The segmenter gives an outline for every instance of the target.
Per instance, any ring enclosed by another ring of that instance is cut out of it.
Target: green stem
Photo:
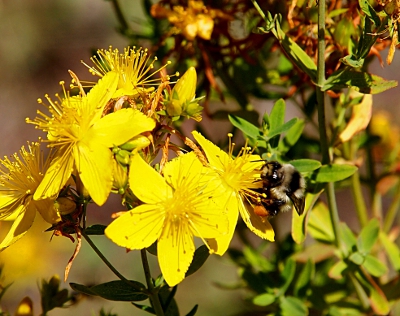
[[[318,49],[317,72],[317,85],[316,94],[318,106],[318,118],[320,139],[321,143],[322,159],[322,164],[330,164],[331,160],[329,150],[329,144],[326,129],[325,106],[325,94],[321,89],[325,82],[325,9],[326,5],[325,0],[320,0],[318,3]],[[334,183],[328,183],[326,187],[326,191],[331,220],[335,237],[335,243],[338,248],[340,248],[339,228],[339,217],[336,203],[335,194]]]
[[[137,290],[142,292],[148,294],[145,289],[131,282],[127,279],[117,270],[114,267],[107,259],[97,247],[81,227],[81,233],[82,235],[91,247],[96,253],[100,258],[107,266],[117,277],[123,281],[127,282],[128,284]]]
[[[357,294],[360,299],[361,304],[364,310],[368,310],[370,306],[368,295],[366,293],[364,289],[355,276],[353,272],[350,272],[348,275],[354,287]]]
[[[390,230],[397,215],[400,203],[400,182],[398,182],[396,187],[396,191],[392,202],[389,208],[384,221],[383,229],[385,233],[389,233]]]
[[[142,263],[145,275],[145,277],[148,289],[151,302],[155,312],[157,316],[164,316],[164,312],[158,295],[158,291],[154,288],[153,280],[151,276],[150,269],[148,262],[147,256],[146,249],[141,249],[141,255]]]
[[[121,33],[126,34],[129,29],[129,25],[123,14],[123,13],[118,2],[118,0],[111,0],[111,2],[118,20],[120,24],[120,29]]]

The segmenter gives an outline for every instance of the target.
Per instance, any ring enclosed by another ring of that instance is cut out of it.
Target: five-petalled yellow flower
[[[155,126],[155,121],[137,110],[132,108],[122,109],[107,115],[103,116],[103,110],[115,92],[118,81],[118,74],[114,72],[109,72],[86,94],[81,88],[81,95],[74,97],[65,96],[61,103],[51,101],[51,99],[47,97],[50,104],[49,109],[51,117],[39,112],[42,117],[27,121],[34,124],[48,134],[48,146],[56,149],[54,157],[41,183],[34,194],[35,200],[53,197],[58,194],[70,177],[72,172],[76,170],[85,188],[95,203],[99,205],[104,204],[108,197],[113,183],[112,152],[110,148],[123,144],[143,132],[152,130]]]
[[[13,155],[12,160],[6,157],[0,161],[0,219],[14,220],[10,230],[0,245],[0,252],[24,236],[33,223],[36,213],[39,212],[48,223],[53,224],[57,222],[61,219],[58,213],[54,207],[54,199],[45,199],[37,201],[32,198],[43,177],[43,173],[47,170],[49,159],[43,165],[43,154],[40,150],[40,143],[32,143],[28,145],[28,151],[23,146],[18,154]]]
[[[169,286],[174,286],[183,280],[194,256],[195,247],[193,236],[200,237],[207,244],[205,239],[222,237],[228,230],[228,220],[224,207],[220,205],[225,200],[217,193],[216,186],[220,184],[215,179],[215,173],[209,168],[203,166],[193,152],[178,157],[167,163],[163,170],[164,177],[158,173],[142,159],[139,153],[133,156],[130,167],[129,184],[134,194],[144,203],[117,218],[105,230],[105,235],[118,245],[130,249],[142,249],[150,246],[157,241],[158,259],[162,274]]]
[[[258,236],[266,240],[274,241],[275,234],[271,225],[265,217],[261,217],[245,206],[246,196],[251,196],[251,189],[255,189],[260,187],[260,169],[263,163],[260,156],[252,154],[251,150],[247,148],[243,148],[238,156],[234,159],[232,156],[233,145],[229,149],[229,154],[223,151],[195,130],[192,134],[204,151],[208,160],[210,167],[214,169],[219,175],[220,182],[220,190],[226,194],[229,220],[229,234],[215,239],[215,242],[211,241],[210,244],[214,249],[217,254],[224,253],[227,249],[232,238],[235,229],[239,213],[243,220],[250,230]]]

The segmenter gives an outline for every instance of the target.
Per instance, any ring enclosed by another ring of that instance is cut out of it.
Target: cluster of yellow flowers
[[[191,144],[193,151],[187,153],[178,147],[170,145],[170,135],[179,133],[172,127],[173,122],[182,116],[200,120],[202,108],[195,97],[196,83],[196,71],[191,67],[171,89],[170,77],[165,74],[165,66],[154,71],[155,58],[151,63],[146,50],[131,48],[122,52],[112,48],[98,51],[98,57],[92,59],[94,66],[88,66],[91,73],[101,78],[91,86],[90,92],[86,93],[81,81],[71,72],[74,87],[80,92],[75,96],[63,86],[64,95],[55,101],[46,95],[46,102],[39,100],[40,104],[46,104],[50,115],[39,111],[36,119],[26,121],[47,133],[47,138],[28,145],[28,151],[23,147],[18,154],[0,161],[0,219],[14,220],[12,227],[0,245],[2,251],[23,236],[32,224],[37,211],[51,224],[59,234],[63,234],[62,225],[67,217],[76,219],[77,229],[81,229],[83,205],[91,200],[100,206],[106,202],[111,191],[120,194],[129,211],[123,212],[105,229],[105,235],[118,245],[130,249],[142,249],[150,246],[157,241],[158,261],[165,280],[172,287],[183,280],[193,258],[195,248],[193,237],[200,237],[209,248],[211,253],[222,255],[227,249],[234,233],[239,213],[252,232],[265,239],[274,240],[274,233],[267,219],[258,216],[246,206],[246,201],[256,193],[252,190],[260,187],[260,169],[263,164],[259,156],[253,154],[251,148],[243,148],[235,159],[232,153],[234,144],[230,144],[229,153],[225,152],[194,130],[192,134],[202,150],[186,137],[180,135],[186,144]],[[48,158],[44,159],[39,142],[45,142],[50,149]],[[170,160],[167,153],[173,149],[178,156]],[[154,161],[161,151],[163,157],[158,165]],[[160,78],[155,78],[155,74],[161,74]]]

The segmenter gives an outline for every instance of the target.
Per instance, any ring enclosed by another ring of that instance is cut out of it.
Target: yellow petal
[[[200,179],[202,182],[207,181],[203,172],[203,166],[199,160],[193,152],[187,154],[180,156],[172,160],[166,164],[163,173],[166,180],[173,188],[177,188],[181,185],[178,181],[185,181],[200,186],[204,183],[199,183]]]
[[[224,170],[224,166],[226,165],[232,160],[226,152],[222,151],[219,147],[215,145],[210,141],[206,139],[206,138],[196,131],[193,131],[192,133],[197,142],[198,142],[206,154],[208,160],[210,164],[220,170]]]
[[[249,211],[246,207],[241,199],[239,201],[239,211],[243,220],[247,226],[253,233],[262,238],[270,241],[274,241],[275,234],[273,229],[267,218],[256,215],[253,211]]]
[[[112,97],[117,87],[119,79],[119,74],[113,71],[109,71],[111,72],[106,73],[90,91],[87,96],[87,113],[93,115],[92,122],[95,122],[100,119],[103,113],[104,108]]]
[[[13,224],[10,230],[0,245],[0,251],[2,251],[9,246],[17,241],[26,234],[27,231],[31,226],[34,220],[36,213],[35,209],[27,206],[24,212],[23,210],[24,206],[21,205],[20,208],[15,211],[19,214]]]
[[[131,159],[129,174],[129,181],[130,187],[135,195],[142,201],[146,203],[152,204],[156,204],[166,200],[172,197],[172,188],[168,185],[163,177],[144,161],[139,154],[135,154]]]
[[[44,199],[46,200],[42,200],[34,201],[32,205],[33,206],[34,206],[36,210],[40,213],[44,220],[51,224],[58,223],[61,219],[61,218],[59,214],[56,210],[54,206],[54,201],[51,199]]]
[[[213,239],[208,240],[209,247],[213,250],[215,254],[222,255],[226,252],[228,248],[233,237],[239,216],[238,205],[239,200],[232,191],[231,197],[227,201],[227,205],[226,207],[228,212],[227,217],[228,215],[228,225],[229,223],[227,234],[221,236]],[[227,194],[229,198],[229,193],[227,193]]]
[[[143,132],[153,130],[155,126],[155,121],[151,118],[149,118],[139,111],[130,108],[128,109],[122,109],[108,115],[97,121],[90,129],[85,137],[88,140],[94,140],[109,148],[123,144],[135,136]]]
[[[184,279],[186,271],[187,271],[193,259],[195,248],[192,236],[187,225],[181,225],[177,227],[173,224],[172,226],[168,221],[158,242],[157,252],[160,268],[165,280],[171,288],[172,287],[179,283]]]
[[[112,187],[113,180],[112,171],[112,154],[110,149],[95,142],[88,143],[80,142],[74,147],[74,156],[77,169],[82,182],[89,193],[94,202],[100,206],[104,204],[107,199]]]
[[[146,248],[153,244],[159,237],[164,223],[165,214],[162,209],[154,205],[143,204],[130,211],[125,213],[112,222],[105,230],[105,235],[115,243],[120,246],[130,249],[141,249]]]
[[[34,194],[34,199],[36,200],[54,197],[54,196],[59,194],[60,189],[65,185],[71,175],[73,168],[74,160],[71,154],[72,146],[68,145],[60,148],[55,154],[50,166],[46,172],[44,177],[36,190]]]
[[[194,67],[190,67],[178,81],[172,90],[172,97],[173,99],[177,97],[177,100],[179,100],[179,103],[182,104],[192,100],[195,96],[196,87],[197,79],[197,75],[196,71]]]

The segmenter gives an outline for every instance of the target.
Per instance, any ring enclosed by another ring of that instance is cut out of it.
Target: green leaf
[[[316,194],[307,194],[306,196],[305,207],[305,211],[302,215],[298,215],[298,213],[296,212],[292,212],[292,237],[295,242],[299,244],[303,242],[305,242],[304,241],[306,237],[306,231],[307,227],[306,222],[307,215],[308,213],[312,208],[318,199],[319,195],[320,197],[321,192],[320,192]]]
[[[140,301],[144,300],[148,298],[148,296],[131,285],[124,281],[120,280],[116,280],[92,286],[86,286],[74,283],[70,283],[71,288],[75,290],[83,293],[89,295],[99,296],[105,299],[115,301]],[[135,281],[128,281],[133,284],[138,288],[146,289],[142,283]]]
[[[304,128],[305,124],[304,120],[299,119],[288,131],[285,136],[279,143],[278,147],[278,151],[282,154],[286,153],[293,147],[300,137]]]
[[[328,273],[329,277],[335,279],[342,279],[344,272],[348,267],[348,265],[345,261],[341,260],[340,260],[334,264],[330,269]]]
[[[343,180],[349,177],[357,171],[358,169],[356,166],[343,164],[333,164],[331,165],[324,165],[316,171],[316,175],[315,180],[317,182],[323,183],[328,182],[335,182]]]
[[[188,316],[194,316],[196,314],[198,307],[197,303],[188,314],[185,315]]]
[[[290,120],[282,125],[281,125],[275,129],[270,129],[268,133],[268,139],[270,139],[287,131],[294,125],[296,124],[298,120],[297,118],[294,118]]]
[[[156,314],[154,310],[151,306],[138,304],[133,302],[132,301],[132,305],[133,305],[139,309],[143,311],[145,311],[149,313],[154,315]]]
[[[343,241],[342,245],[343,249],[342,249],[344,256],[348,256],[355,251],[356,248],[357,240],[355,236],[346,223],[342,222],[341,222],[339,226],[339,229],[340,237]]]
[[[194,273],[205,263],[209,256],[209,250],[206,245],[201,245],[200,247],[196,249],[193,259],[186,273],[185,277],[187,277],[192,274]]]
[[[299,299],[295,297],[289,296],[285,297],[281,297],[280,302],[281,315],[284,316],[307,316],[308,314],[308,309],[304,302]]]
[[[292,259],[288,259],[285,263],[284,269],[283,270],[280,276],[281,278],[282,284],[279,289],[279,291],[276,295],[276,296],[280,296],[284,294],[286,292],[290,285],[294,277],[296,269],[296,262]]]
[[[357,241],[357,247],[360,252],[366,254],[370,252],[373,246],[377,240],[379,235],[379,221],[375,218],[373,218],[361,231]]]
[[[297,280],[294,287],[294,293],[295,297],[299,297],[302,298],[306,297],[307,293],[307,292],[314,277],[315,271],[315,263],[310,260],[308,260],[301,271]]]
[[[244,246],[243,253],[244,256],[248,264],[255,270],[264,272],[275,271],[275,265],[256,249],[252,247]]]
[[[270,305],[274,303],[276,299],[276,296],[273,294],[268,293],[264,293],[254,297],[252,301],[253,303],[254,304],[258,306],[266,306]]]
[[[359,0],[359,5],[361,9],[366,15],[368,17],[371,19],[378,28],[381,24],[381,21],[378,15],[374,9],[370,4],[368,0]]]
[[[251,138],[256,139],[260,136],[260,131],[258,127],[247,121],[239,117],[232,115],[228,115],[229,119],[233,126],[234,126],[241,130],[246,136]]]
[[[355,90],[365,94],[377,94],[383,92],[387,90],[395,87],[399,84],[394,80],[386,80],[378,76],[374,75],[364,72],[357,71],[352,68],[347,68],[335,72],[326,80],[324,86],[320,89],[323,91],[339,89],[350,87],[353,87]]]
[[[326,243],[333,243],[335,239],[333,229],[332,223],[330,217],[329,211],[325,204],[320,202],[315,206],[310,214],[309,218],[308,227],[308,231],[313,238],[319,241]]]
[[[90,226],[85,229],[85,233],[88,235],[104,235],[104,231],[107,226],[98,224],[96,224],[91,226]]]
[[[384,275],[387,271],[387,267],[383,263],[373,256],[369,254],[367,254],[364,261],[362,265],[367,271],[367,272],[376,277],[380,277]]]
[[[145,249],[151,254],[155,256],[157,256],[157,241],[156,241],[149,247]]]
[[[381,231],[379,235],[379,239],[387,254],[391,263],[396,271],[400,271],[400,250],[396,244],[392,241],[389,238],[385,233]]]
[[[298,160],[293,160],[288,162],[292,165],[301,173],[311,172],[321,167],[321,163],[319,161],[311,159],[296,159]]]
[[[350,257],[349,255],[349,260],[357,265],[361,265],[364,261],[365,260],[365,256],[362,254],[358,252],[353,252],[355,253],[351,253]]]
[[[373,311],[375,315],[387,315],[390,310],[390,306],[388,301],[383,291],[375,282],[371,277],[368,277],[359,271],[355,273],[357,279],[367,290],[368,295],[371,305]]]

